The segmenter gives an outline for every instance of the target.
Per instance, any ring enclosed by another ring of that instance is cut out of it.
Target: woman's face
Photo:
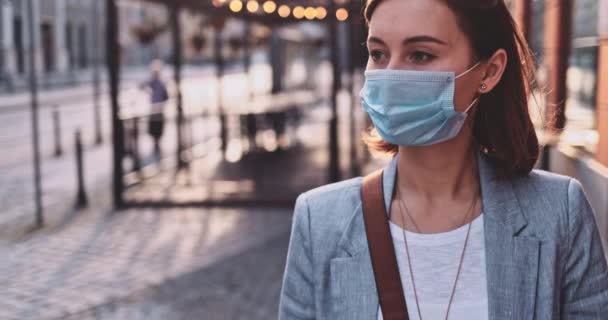
[[[378,5],[369,22],[369,33],[367,44],[370,56],[367,66],[367,70],[382,69],[414,70],[421,71],[452,71],[458,75],[477,63],[473,49],[469,40],[457,23],[457,17],[442,0],[384,0]],[[477,96],[483,79],[485,66],[481,65],[456,80],[456,84],[454,102],[456,111],[464,111]]]

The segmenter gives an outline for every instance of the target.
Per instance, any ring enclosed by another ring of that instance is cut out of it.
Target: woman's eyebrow
[[[425,35],[420,35],[418,36],[410,37],[403,40],[402,43],[404,45],[408,45],[413,43],[424,42],[431,42],[443,45],[448,45],[447,43],[441,40],[431,36]],[[385,42],[381,39],[375,36],[370,36],[367,41],[369,43],[374,43],[382,45],[385,45]]]
[[[375,36],[370,36],[367,41],[369,43],[374,43],[382,45],[385,45],[385,42],[381,39]]]
[[[425,35],[419,35],[421,36],[416,36],[404,39],[402,42],[403,45],[408,45],[413,43],[424,42],[432,42],[443,45],[448,45],[447,43],[441,40],[431,36]]]

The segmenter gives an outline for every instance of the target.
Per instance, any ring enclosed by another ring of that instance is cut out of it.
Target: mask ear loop
[[[474,99],[464,112],[464,113],[468,113],[469,110],[478,102],[479,98],[480,97],[478,97]]]
[[[481,62],[477,62],[477,63],[465,71],[455,77],[455,79],[457,79],[465,75],[473,70],[478,66],[479,66]]]
[[[478,62],[465,71],[455,77],[455,79],[457,79],[465,75],[473,70],[478,66],[479,66],[481,62]],[[464,113],[468,113],[468,112],[476,103],[479,99],[479,97],[478,97],[474,99],[464,112]]]

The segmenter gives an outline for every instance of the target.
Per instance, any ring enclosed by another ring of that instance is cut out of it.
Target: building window
[[[71,23],[67,22],[65,26],[65,30],[66,36],[65,35],[68,60],[68,64],[70,69],[74,69],[75,65],[74,48],[74,41],[73,36],[72,27]]]
[[[79,67],[85,69],[88,65],[88,42],[86,25],[85,24],[81,24],[78,28],[78,63]]]
[[[25,57],[23,39],[23,23],[21,17],[15,17],[13,21],[14,25],[13,27],[13,31],[15,51],[15,55],[17,68],[17,73],[21,74],[25,73]]]
[[[45,72],[51,72],[55,70],[55,57],[54,50],[55,50],[53,34],[53,26],[49,23],[43,23],[41,26],[41,39],[43,63],[44,68]]]

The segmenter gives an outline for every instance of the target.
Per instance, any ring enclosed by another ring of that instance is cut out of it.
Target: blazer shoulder
[[[304,211],[302,208],[298,209],[298,206],[305,207],[312,238],[328,243],[337,241],[346,226],[353,217],[354,214],[361,203],[360,190],[362,178],[358,177],[347,180],[322,186],[303,193],[298,199],[296,205],[296,211]]]
[[[581,185],[576,179],[563,175],[540,170],[533,170],[528,175],[514,179],[513,182],[514,188],[519,204],[524,211],[528,222],[532,224],[532,229],[539,235],[550,238],[561,238],[567,233],[571,213],[580,201],[587,202],[586,198]]]
[[[358,177],[338,182],[325,185],[318,187],[303,193],[300,197],[306,200],[311,209],[318,209],[326,207],[331,207],[336,208],[337,205],[343,205],[356,200],[360,201],[360,190],[362,178]]]
[[[567,201],[569,185],[574,182],[578,184],[578,182],[574,178],[559,174],[535,169],[525,176],[514,179],[513,183],[518,194],[518,198],[526,198],[539,199],[540,196],[545,199],[549,199],[552,203],[558,202]]]
[[[527,176],[527,178],[537,184],[544,185],[553,185],[558,184],[567,186],[574,178],[564,175],[543,170],[537,169],[533,169]]]

